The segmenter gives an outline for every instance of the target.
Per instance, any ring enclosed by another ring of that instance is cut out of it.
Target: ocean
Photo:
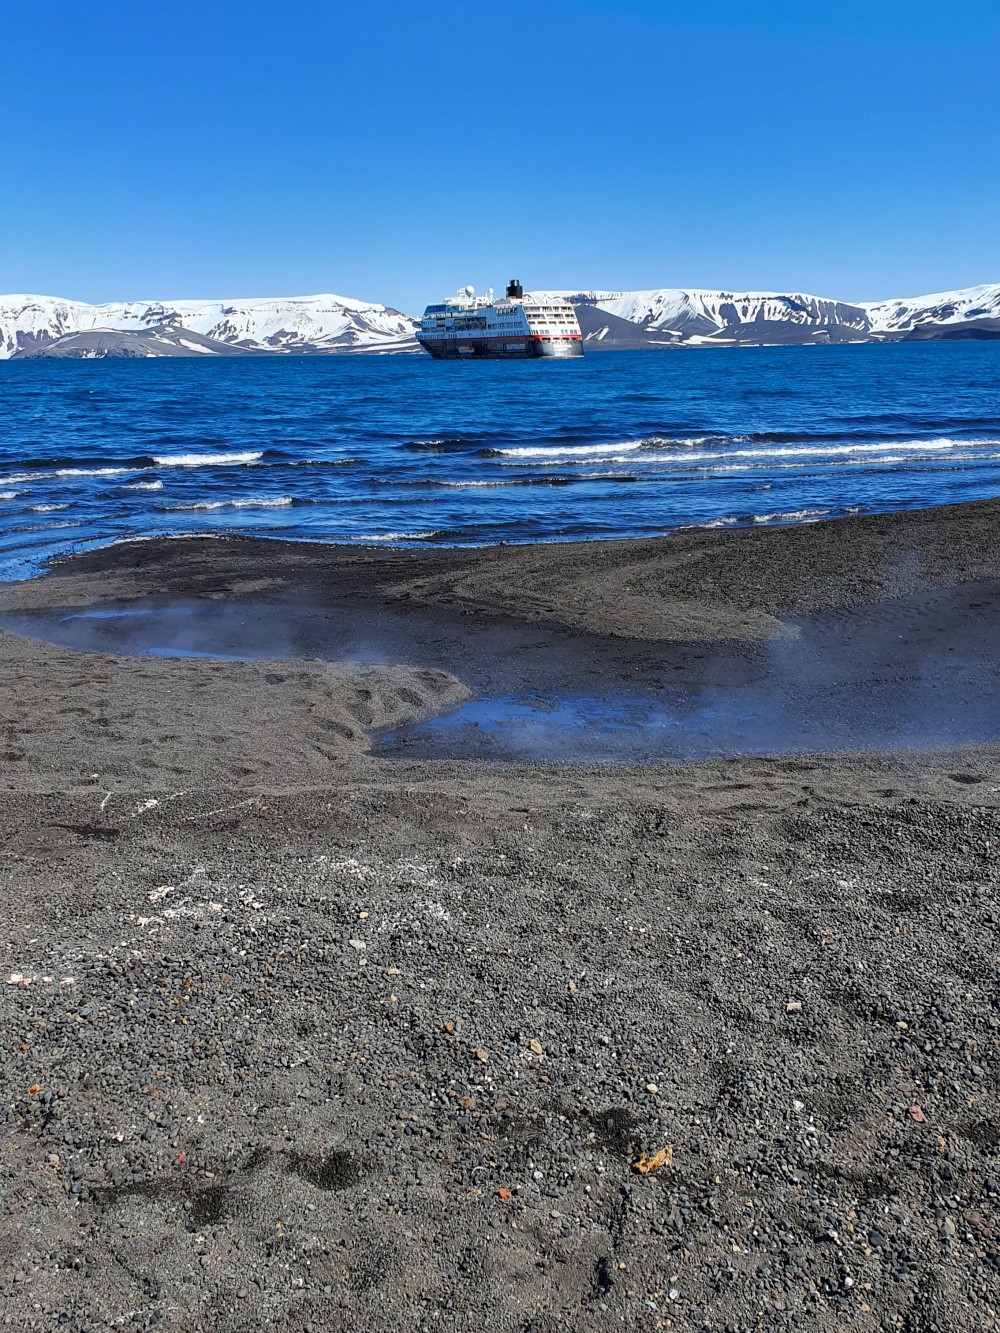
[[[655,536],[678,528],[807,522],[846,514],[907,509],[988,497],[1000,493],[1000,342],[945,343],[617,352],[570,361],[447,363],[420,356],[0,362],[0,580],[37,575],[49,559],[113,542],[160,535],[237,534],[409,548]]]

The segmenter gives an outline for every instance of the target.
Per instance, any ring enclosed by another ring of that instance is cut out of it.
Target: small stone
[[[484,1048],[477,1048],[475,1052],[476,1058],[483,1063],[488,1062],[490,1058],[489,1054]]]
[[[364,941],[352,939],[348,941],[350,947],[358,951],[362,951],[366,950],[366,944]]]
[[[944,1234],[950,1237],[954,1237],[957,1233],[957,1227],[954,1221],[950,1218],[945,1218],[942,1224],[942,1230]]]
[[[802,1002],[798,1000],[789,1000],[786,1005],[786,1013],[797,1013],[802,1011]]]
[[[646,1086],[645,1090],[650,1094],[654,1094],[658,1093],[658,1085],[650,1081]]]
[[[538,1038],[534,1038],[529,1041],[529,1047],[535,1055],[540,1055],[544,1054],[544,1049]]]

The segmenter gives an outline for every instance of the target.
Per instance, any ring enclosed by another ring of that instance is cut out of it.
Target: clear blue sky
[[[659,286],[795,289],[851,299],[907,295],[1000,279],[1000,2],[994,0],[365,0],[50,0],[4,7],[0,22],[0,292],[32,291],[87,300],[341,292],[415,311],[463,283],[500,286],[513,273],[533,286],[633,288]]]

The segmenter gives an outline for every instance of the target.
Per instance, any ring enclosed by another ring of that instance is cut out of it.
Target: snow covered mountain
[[[1000,284],[947,293],[873,303],[847,302],[800,293],[736,292],[695,289],[658,289],[638,291],[564,291],[550,293],[568,298],[575,306],[587,346],[593,348],[651,347],[677,345],[713,345],[905,340],[925,338],[1000,337]]]
[[[869,333],[869,320],[861,307],[805,294],[666,289],[642,291],[565,293],[575,304],[587,342],[618,342],[624,334],[620,325],[603,319],[604,314],[633,328],[647,345],[682,343],[825,341],[863,338]]]
[[[917,297],[862,304],[874,333],[900,333],[917,336],[952,336],[963,331],[1000,337],[1000,284],[985,284],[963,289]]]
[[[37,355],[86,356],[168,356],[278,353],[417,352],[413,333],[416,321],[388,307],[334,295],[223,301],[126,302],[94,305],[42,296],[0,296],[0,359]]]

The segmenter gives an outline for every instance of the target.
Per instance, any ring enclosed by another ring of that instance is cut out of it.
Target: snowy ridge
[[[730,292],[699,289],[655,289],[635,292],[593,292],[576,294],[575,301],[598,306],[611,314],[652,332],[669,332],[687,339],[713,337],[741,326],[781,323],[809,327],[841,325],[855,333],[863,334],[868,331],[868,318],[860,307],[813,295],[764,292]]]
[[[304,297],[231,300],[111,303],[95,305],[36,295],[0,296],[0,359],[41,354],[80,356],[133,355],[143,356],[260,353],[293,353],[415,351],[414,319],[384,306],[330,294]]]
[[[701,289],[599,290],[536,294],[566,297],[575,305],[587,345],[595,347],[650,346],[743,343],[811,343],[933,337],[1000,337],[1000,283],[933,295],[876,302],[846,302],[804,293],[740,292]]]
[[[952,326],[983,321],[1000,321],[1000,284],[984,284],[969,288],[917,297],[896,299],[861,304],[869,318],[873,331],[906,331],[928,326]]]

